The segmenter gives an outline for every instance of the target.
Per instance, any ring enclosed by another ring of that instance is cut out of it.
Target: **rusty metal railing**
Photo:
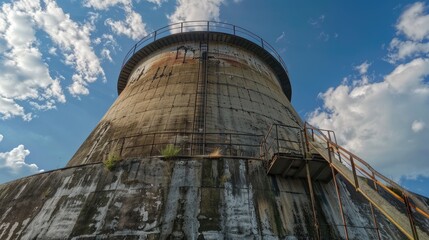
[[[374,169],[366,162],[356,155],[352,153],[336,143],[335,132],[328,130],[324,130],[316,128],[307,123],[306,122],[304,129],[307,150],[309,150],[309,141],[316,142],[325,147],[330,152],[329,156],[335,157],[352,171],[354,180],[352,183],[358,191],[359,187],[359,178],[363,177],[370,180],[374,183],[374,187],[377,192],[379,187],[383,189],[391,196],[405,205],[407,216],[409,219],[414,239],[418,239],[413,212],[417,212],[426,219],[429,219],[429,214],[422,205],[418,206],[420,201],[412,194],[392,180],[386,177]]]
[[[223,156],[236,156],[254,158],[259,158],[260,142],[264,135],[259,135],[247,133],[223,132],[207,132],[169,131],[163,131],[161,132],[144,133],[111,140],[107,143],[114,149],[116,149],[117,154],[122,157],[133,157],[134,155],[159,156],[162,149],[169,145],[180,148],[179,156],[207,155],[218,149]]]
[[[278,52],[267,42],[256,34],[249,31],[243,28],[232,24],[213,21],[187,21],[185,22],[175,23],[158,29],[139,40],[129,51],[125,56],[122,64],[122,68],[126,63],[134,54],[145,46],[163,37],[178,33],[191,32],[216,32],[225,33],[241,37],[254,43],[261,47],[268,52],[280,63],[287,73],[287,69],[286,65]]]
[[[305,151],[303,131],[301,127],[297,126],[288,125],[280,124],[272,124],[269,129],[267,133],[262,140],[261,143],[260,155],[265,161],[266,168],[270,165],[273,160],[273,156],[281,154],[287,154],[305,157]]]

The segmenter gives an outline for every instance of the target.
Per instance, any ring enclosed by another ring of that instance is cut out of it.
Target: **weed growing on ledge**
[[[222,157],[222,150],[219,148],[215,148],[209,155],[210,158],[218,158]]]
[[[117,164],[120,160],[120,158],[119,157],[115,155],[111,155],[109,154],[107,159],[103,161],[104,166],[107,170],[111,171],[114,170]]]
[[[165,148],[161,149],[161,151],[160,152],[163,157],[168,160],[169,159],[176,157],[180,153],[181,149],[178,147],[176,147],[172,144],[168,144]]]

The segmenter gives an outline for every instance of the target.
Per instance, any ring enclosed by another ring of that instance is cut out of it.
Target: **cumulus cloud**
[[[130,5],[126,5],[124,8],[126,15],[124,20],[115,21],[110,18],[106,19],[105,24],[110,27],[115,34],[120,35],[124,35],[134,40],[138,40],[147,35],[146,29],[146,25],[147,24],[143,23],[141,15],[134,11],[132,9]]]
[[[429,17],[427,7],[423,2],[417,2],[407,8],[402,14],[396,24],[397,33],[397,37],[393,38],[389,46],[389,53],[387,58],[389,62],[394,63],[398,61],[405,60],[410,57],[423,57],[428,55],[429,51]]]
[[[168,1],[166,0],[148,0],[146,1],[154,4],[158,7],[160,7],[161,6],[163,2]]]
[[[222,4],[226,4],[226,0],[209,0],[205,1],[183,0],[177,0],[175,11],[170,15],[166,15],[169,20],[170,24],[189,21],[197,21],[201,20],[206,21],[208,20],[213,21],[219,21],[220,13],[220,8]],[[182,31],[190,31],[205,30],[207,26],[197,26],[198,24],[191,23],[186,25]],[[174,33],[180,32],[180,29],[172,29],[171,32]]]
[[[390,43],[389,48],[390,52],[388,55],[388,59],[391,63],[395,63],[397,61],[403,60],[410,57],[415,57],[424,56],[428,54],[429,52],[429,42],[417,42],[409,40],[403,41],[397,38],[394,38]]]
[[[367,83],[362,79],[360,84],[353,86],[346,82],[335,88],[331,88],[320,96],[324,102],[323,108],[317,110],[310,115],[309,122],[322,128],[335,130],[339,142],[347,148],[361,156],[388,176],[398,179],[405,177],[429,176],[429,167],[426,161],[426,157],[429,153],[426,140],[429,136],[429,132],[422,127],[422,123],[414,121],[417,119],[429,119],[429,86],[422,81],[415,84],[411,83],[407,85],[397,84],[409,89],[405,91],[394,86],[397,81],[401,81],[408,77],[409,82],[413,82],[416,68],[412,62],[411,64],[400,66],[401,72],[397,71],[385,77],[382,81],[374,83]],[[422,70],[417,78],[423,79],[429,72]],[[427,65],[417,65],[418,67],[429,69]],[[420,88],[428,91],[417,93]],[[420,131],[420,135],[413,134]]]
[[[172,23],[176,23],[185,21],[200,20],[212,20],[219,21],[220,11],[220,5],[225,4],[225,0],[209,0],[205,1],[185,0],[177,0],[177,4],[175,10],[172,14],[167,16],[171,24]]]
[[[416,178],[420,176],[429,177],[429,166],[426,159],[429,154],[427,143],[429,132],[423,120],[429,119],[429,86],[428,82],[429,68],[429,59],[425,56],[426,50],[422,49],[411,50],[416,54],[404,54],[401,46],[389,49],[388,56],[401,56],[403,63],[394,65],[394,70],[380,79],[375,79],[370,84],[366,75],[369,65],[367,61],[354,68],[360,72],[359,78],[352,81],[344,81],[338,86],[330,88],[319,96],[323,101],[323,107],[317,109],[309,115],[309,122],[322,128],[335,130],[339,143],[366,160],[384,174],[397,180],[404,178]],[[400,17],[396,27],[405,39],[401,43],[412,42],[429,38],[429,32],[420,28],[428,28],[429,25],[421,26],[429,16],[422,11],[427,8],[421,3],[417,3],[408,7]]]
[[[134,40],[138,40],[147,35],[146,24],[142,20],[142,16],[138,13],[133,10],[132,6],[132,0],[105,0],[101,1],[97,0],[87,0],[84,2],[84,6],[93,8],[99,10],[107,10],[112,7],[117,5],[121,6],[124,10],[125,14],[125,20],[116,20],[109,18],[105,20],[105,25],[110,27],[113,32],[118,35],[124,35]],[[160,7],[163,0],[146,0],[150,2],[155,4]]]
[[[427,8],[423,2],[417,2],[412,5],[406,9],[400,17],[396,26],[398,32],[406,35],[409,39],[414,40],[421,40],[429,38],[429,15],[426,14]]]
[[[90,35],[93,30],[94,17],[90,17],[90,22],[79,24],[75,22],[52,0],[44,0],[43,4],[39,1],[26,1],[22,0],[11,3],[2,3],[0,11],[0,99],[4,104],[0,104],[0,118],[7,119],[18,115],[25,120],[31,120],[31,113],[27,113],[22,102],[29,102],[33,109],[46,110],[55,108],[56,104],[66,102],[66,98],[63,92],[61,76],[52,76],[39,48],[40,43],[36,36],[36,32],[40,30],[44,31],[56,46],[51,47],[48,52],[55,55],[61,52],[65,63],[73,68],[80,80],[86,84],[93,82],[100,77],[105,78],[99,61],[90,44]]]
[[[84,1],[84,6],[89,7],[91,7],[98,10],[106,10],[111,7],[118,5],[130,5],[132,2],[132,0],[88,0]]]
[[[83,5],[87,7],[91,7],[98,10],[106,10],[117,5],[127,6],[131,6],[132,4],[132,0],[84,0]],[[161,7],[162,3],[168,1],[166,0],[145,0],[148,2],[156,5],[156,7]]]
[[[369,68],[371,64],[366,61],[361,64],[355,67],[356,71],[357,69],[361,75],[363,75],[367,73],[368,69]]]
[[[5,98],[0,96],[0,115],[1,119],[5,120],[16,116],[22,117],[22,119],[26,121],[30,121],[32,118],[32,114],[30,113],[26,113],[23,107],[19,105],[12,99]]]
[[[45,0],[46,9],[35,12],[34,16],[36,22],[50,37],[53,42],[57,44],[62,52],[65,59],[65,63],[72,66],[75,70],[75,75],[78,75],[84,82],[89,83],[94,82],[99,77],[105,78],[103,69],[102,69],[98,58],[92,49],[90,35],[94,28],[93,22],[88,22],[80,25],[72,20],[69,15],[64,12],[53,0]],[[89,20],[94,20],[93,15]]]
[[[30,151],[21,144],[11,150],[7,152],[0,152],[0,182],[4,182],[21,177],[40,172],[44,171],[35,164],[29,164],[25,162],[25,158],[30,154]],[[0,134],[0,143],[4,136]]]

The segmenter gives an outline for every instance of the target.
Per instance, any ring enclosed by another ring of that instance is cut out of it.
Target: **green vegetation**
[[[114,170],[116,166],[120,160],[120,159],[117,155],[109,154],[107,159],[103,161],[103,163],[106,169],[110,171]]]
[[[161,149],[161,151],[160,152],[163,157],[168,160],[169,159],[176,157],[180,153],[181,149],[177,147],[172,144],[168,144],[165,148]]]

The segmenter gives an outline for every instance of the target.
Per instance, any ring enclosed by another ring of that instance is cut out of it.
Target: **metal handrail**
[[[146,148],[149,153],[149,156],[154,156],[160,149],[157,148],[171,144],[176,147],[184,145],[188,145],[192,147],[196,147],[203,144],[204,141],[199,142],[195,140],[190,140],[205,135],[209,138],[211,137],[218,138],[211,141],[206,140],[205,144],[214,147],[212,148],[225,147],[228,151],[222,154],[222,156],[235,156],[232,151],[239,151],[244,154],[255,153],[254,155],[249,155],[246,157],[258,157],[257,153],[260,147],[260,142],[264,135],[252,134],[254,133],[228,132],[208,132],[204,133],[200,132],[184,131],[160,131],[158,132],[152,132],[137,134],[108,141],[108,144],[114,144],[121,141],[125,142],[127,139],[151,137],[152,142],[147,139],[141,144],[129,146],[121,147],[121,156],[123,149]],[[156,142],[155,139],[159,139],[164,136],[171,136],[174,141],[170,142]],[[242,142],[239,140],[246,138],[253,137],[253,141],[248,141]],[[182,156],[191,156],[195,155],[190,148],[189,153]],[[188,137],[189,141],[178,140],[179,137]],[[223,138],[228,141],[219,141],[219,138]],[[204,150],[203,155],[207,154]]]
[[[273,159],[272,159],[270,154],[268,154],[271,150],[275,154],[281,153],[281,149],[285,149],[284,148],[281,143],[287,143],[298,144],[300,148],[302,154],[304,157],[306,153],[305,151],[302,133],[303,129],[299,126],[295,126],[282,124],[273,123],[263,138],[261,142],[261,157],[263,157],[267,163],[266,166],[268,166]],[[296,142],[292,139],[284,139],[279,136],[279,130],[283,129],[295,129],[300,134],[301,142],[298,138]],[[275,136],[271,136],[272,133]]]
[[[133,46],[126,54],[122,63],[122,68],[126,63],[134,54],[145,46],[163,37],[179,33],[190,32],[216,32],[225,33],[244,38],[256,44],[261,47],[268,52],[280,63],[287,73],[288,73],[286,65],[278,52],[267,42],[256,34],[236,25],[214,21],[204,21],[201,20],[197,21],[190,21],[175,23],[165,26],[154,31],[150,33],[142,38],[136,43]]]
[[[328,144],[328,147],[335,149],[340,156],[343,156],[343,160],[350,161],[346,162],[353,168],[357,168],[363,176],[368,178],[372,180],[375,184],[381,187],[385,190],[396,199],[405,204],[404,198],[410,198],[413,200],[415,200],[414,196],[405,189],[392,180],[386,177],[373,168],[366,162],[362,159],[331,140],[322,132],[327,130],[318,129],[307,123],[305,123],[305,130],[307,134],[309,130],[312,135],[312,140],[315,141],[315,136],[320,140]],[[429,219],[429,213],[412,203],[408,205],[423,216]],[[380,180],[397,189],[401,191],[403,196],[400,196],[393,191],[387,186],[380,181]],[[362,168],[365,167],[369,172],[366,171]]]

